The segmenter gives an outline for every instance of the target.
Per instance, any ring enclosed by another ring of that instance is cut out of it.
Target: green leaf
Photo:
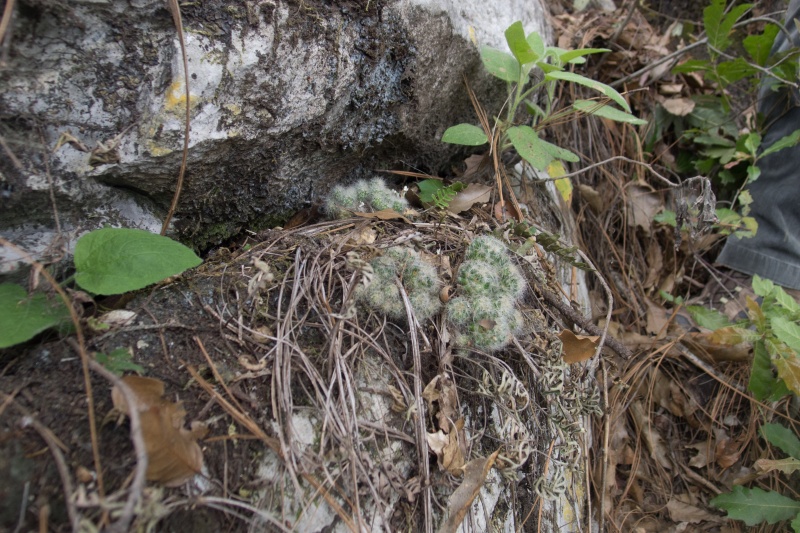
[[[425,203],[432,203],[433,199],[433,194],[445,187],[444,181],[433,179],[426,179],[417,184],[420,190],[420,200]]]
[[[611,49],[591,48],[584,49],[579,49],[566,51],[559,56],[559,60],[564,64],[573,62],[576,58],[580,58],[587,55],[594,54],[611,52]]]
[[[787,294],[783,288],[779,286],[775,286],[771,294],[775,297],[778,304],[789,311],[794,314],[800,313],[800,304],[792,297]]]
[[[720,328],[732,325],[725,315],[718,311],[717,310],[696,305],[690,305],[685,307],[698,326],[714,331]]]
[[[761,157],[765,156],[789,147],[795,146],[800,140],[800,128],[791,134],[787,135],[776,141],[768,147],[762,152]]]
[[[711,504],[728,512],[728,518],[744,521],[746,525],[752,526],[765,522],[772,524],[795,517],[800,509],[800,503],[779,493],[755,488],[751,489],[735,485],[732,492],[727,494],[721,494],[710,501]]]
[[[574,102],[573,107],[576,110],[606,118],[619,122],[628,123],[636,125],[646,125],[647,121],[640,119],[633,115],[606,104],[600,104],[596,101],[588,100],[578,100]]]
[[[510,49],[518,61],[522,65],[537,61],[540,57],[532,48],[526,38],[521,20],[512,24],[505,32],[506,40]]]
[[[571,162],[579,162],[580,160],[578,155],[567,149],[563,148],[539,138],[539,142],[547,152],[555,158]]]
[[[121,376],[126,371],[132,371],[141,374],[145,374],[145,369],[141,366],[132,362],[132,354],[129,348],[118,348],[107,354],[99,352],[95,354],[96,361],[113,373]]]
[[[528,126],[515,126],[507,129],[507,134],[517,152],[537,170],[543,171],[554,157],[544,147],[535,130]]]
[[[761,436],[774,446],[778,448],[786,454],[796,459],[800,459],[800,441],[793,431],[783,425],[777,424],[769,423],[763,425],[760,429]]]
[[[747,176],[747,182],[748,184],[753,182],[759,178],[761,174],[760,168],[754,165],[748,165],[746,170]]]
[[[729,36],[732,29],[737,20],[751,7],[751,4],[742,4],[734,7],[723,17],[725,6],[725,0],[713,0],[710,6],[704,8],[704,24],[709,46],[714,48],[719,51],[723,51],[729,47],[731,43]]]
[[[772,319],[771,323],[773,331],[776,337],[782,342],[797,353],[800,353],[800,326],[796,322],[790,321],[783,317],[776,317]]]
[[[717,64],[716,70],[724,86],[726,86],[742,79],[743,78],[757,74],[758,70],[741,57],[739,57],[733,60],[721,62]]]
[[[201,264],[202,260],[189,248],[169,238],[138,229],[114,228],[106,228],[90,232],[79,239],[76,245],[74,259],[76,269],[75,280],[80,287],[95,294],[119,294],[140,289]]]
[[[743,136],[741,140],[744,148],[752,155],[755,156],[761,143],[762,138],[761,135],[755,132],[751,132]]]
[[[623,97],[614,89],[609,86],[599,82],[572,72],[560,71],[554,71],[546,74],[545,77],[548,80],[561,80],[579,84],[590,88],[597,91],[611,99],[623,108],[626,112],[631,113],[630,107]]]
[[[480,127],[470,124],[460,124],[450,127],[445,131],[441,140],[447,143],[470,146],[478,146],[487,143],[488,139],[484,131]]]
[[[0,348],[6,348],[29,340],[39,333],[69,320],[70,316],[68,310],[60,299],[51,300],[43,293],[39,292],[29,295],[23,287],[10,283],[2,283],[0,287]]]
[[[531,48],[538,57],[543,57],[545,53],[545,46],[540,34],[534,31],[529,34],[526,39]]]
[[[757,296],[765,297],[769,295],[774,290],[775,286],[771,280],[754,275],[751,284],[752,288],[754,292]]]
[[[773,24],[766,24],[762,33],[760,34],[749,35],[743,39],[743,43],[744,47],[754,62],[760,66],[765,66],[767,62],[774,40],[778,33],[779,29],[777,25]]]
[[[505,52],[489,47],[485,46],[481,48],[481,57],[485,67],[492,75],[502,80],[509,82],[518,82],[520,77],[520,65],[515,57]]]
[[[800,514],[799,514],[791,521],[791,525],[793,529],[794,533],[800,533]]]
[[[771,359],[763,341],[759,341],[754,344],[754,356],[748,388],[759,401],[769,400],[776,401],[790,392],[783,381],[776,379],[773,373]]]
[[[684,73],[690,73],[700,71],[707,71],[711,69],[711,64],[708,60],[692,59],[693,60],[688,60],[674,67],[671,71],[673,74]]]
[[[676,214],[674,211],[665,209],[653,217],[653,221],[673,227],[677,226]]]

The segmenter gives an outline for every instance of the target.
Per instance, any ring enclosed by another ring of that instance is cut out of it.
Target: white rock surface
[[[505,89],[484,73],[471,35],[480,43],[503,47],[503,29],[520,18],[527,29],[546,33],[544,12],[538,1],[458,2],[450,0],[399,0],[388,2],[351,3],[217,0],[183,5],[192,113],[188,172],[175,228],[181,238],[203,248],[245,230],[274,225],[313,201],[334,183],[371,175],[377,169],[412,167],[445,170],[455,149],[438,141],[446,126],[475,119],[462,83],[465,74],[485,106],[503,101]],[[177,178],[184,135],[185,82],[179,42],[171,16],[162,0],[135,0],[111,2],[30,2],[19,6],[13,25],[7,65],[0,73],[0,118],[6,143],[22,163],[18,168],[7,158],[0,159],[0,231],[35,253],[50,246],[56,226],[50,194],[51,183],[66,241],[104,224],[156,229],[169,204]],[[92,159],[89,152],[102,145],[110,148],[106,163]],[[65,132],[76,140],[52,151]],[[45,175],[44,154],[48,154],[52,176]]]

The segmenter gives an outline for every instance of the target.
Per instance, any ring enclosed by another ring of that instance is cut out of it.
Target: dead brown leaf
[[[384,210],[372,212],[352,212],[353,215],[357,217],[369,219],[386,220],[401,220],[407,223],[411,224],[411,221],[403,215],[391,209],[384,209]]]
[[[136,405],[131,406],[139,412],[142,435],[148,457],[147,479],[169,487],[178,486],[203,470],[203,454],[196,440],[205,436],[207,429],[203,424],[193,421],[191,430],[183,428],[186,414],[181,403],[173,403],[164,399],[164,383],[156,379],[133,376],[125,376],[123,380],[136,396]],[[129,416],[131,408],[119,388],[113,387],[111,394],[114,407]]]
[[[485,185],[475,183],[471,183],[463,190],[457,193],[453,199],[448,205],[447,210],[453,214],[457,214],[469,210],[476,203],[486,203],[490,200],[492,188]]]
[[[662,198],[648,188],[638,185],[632,185],[626,189],[627,193],[627,203],[626,207],[627,215],[626,220],[629,227],[641,227],[646,235],[650,235],[653,222],[653,218],[664,206]]]
[[[752,343],[744,340],[734,327],[725,327],[711,332],[694,332],[689,334],[684,340],[687,344],[692,345],[701,349],[710,356],[715,362],[728,361],[746,361],[751,358],[752,350]]]
[[[597,348],[600,336],[593,336],[575,335],[571,330],[564,329],[558,335],[563,345],[563,349],[562,353],[564,361],[570,364],[582,362],[591,358],[594,354]]]
[[[489,472],[493,466],[499,453],[499,449],[488,457],[475,459],[469,462],[464,468],[465,474],[464,479],[457,489],[450,496],[447,509],[447,517],[439,528],[438,533],[455,533],[466,515],[484,483]]]
[[[661,105],[671,114],[677,116],[685,116],[691,113],[695,107],[695,102],[688,98],[668,98]]]
[[[674,497],[667,502],[667,509],[671,518],[674,522],[685,523],[683,522],[696,523],[703,521],[707,521],[718,522],[724,519],[706,510],[679,500]]]
[[[450,422],[450,430],[447,435],[441,430],[434,433],[426,433],[426,439],[430,448],[437,457],[437,461],[440,469],[444,470],[453,475],[461,475],[465,464],[466,448],[466,444],[465,435],[463,429],[465,420],[461,418],[454,423]]]
[[[422,396],[427,402],[431,411],[437,406],[436,412],[437,424],[440,429],[444,431],[449,431],[453,422],[458,418],[458,401],[457,390],[453,381],[445,375],[441,374],[434,377],[428,384],[423,391]]]

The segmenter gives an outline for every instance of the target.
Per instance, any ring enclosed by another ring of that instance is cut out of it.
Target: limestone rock
[[[499,107],[506,95],[503,85],[485,74],[471,37],[482,44],[504,48],[503,29],[520,18],[527,29],[545,32],[543,7],[536,1],[464,2],[445,0],[344,1],[340,2],[251,0],[239,2],[212,0],[181,6],[189,68],[191,131],[186,181],[173,230],[180,239],[202,249],[243,231],[277,224],[337,183],[374,175],[374,170],[409,166],[435,171],[447,168],[457,149],[439,141],[445,128],[456,123],[475,120],[463,83],[464,75],[488,110]],[[67,244],[86,231],[105,224],[158,230],[172,197],[181,160],[184,135],[185,82],[179,40],[165,0],[84,0],[79,2],[19,0],[0,70],[0,134],[5,141],[0,166],[0,233],[35,254],[42,255],[56,236],[55,210]]]

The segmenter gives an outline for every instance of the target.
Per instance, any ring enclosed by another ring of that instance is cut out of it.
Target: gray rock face
[[[476,121],[462,81],[465,75],[487,109],[497,109],[505,97],[503,84],[485,74],[470,34],[480,43],[504,48],[503,29],[520,18],[528,31],[545,31],[542,7],[536,1],[460,2],[444,0],[396,0],[388,2],[240,1],[209,0],[182,7],[189,68],[191,131],[186,179],[174,229],[181,239],[203,249],[243,230],[275,224],[328,190],[333,184],[372,175],[378,169],[413,167],[435,171],[445,169],[456,150],[438,141],[446,127],[462,121]],[[0,74],[0,134],[5,141],[0,166],[0,232],[36,254],[48,246],[56,231],[53,200],[66,241],[103,224],[139,227],[157,231],[172,197],[183,153],[185,84],[179,41],[166,2],[146,0],[86,0],[79,2],[20,0]]]

